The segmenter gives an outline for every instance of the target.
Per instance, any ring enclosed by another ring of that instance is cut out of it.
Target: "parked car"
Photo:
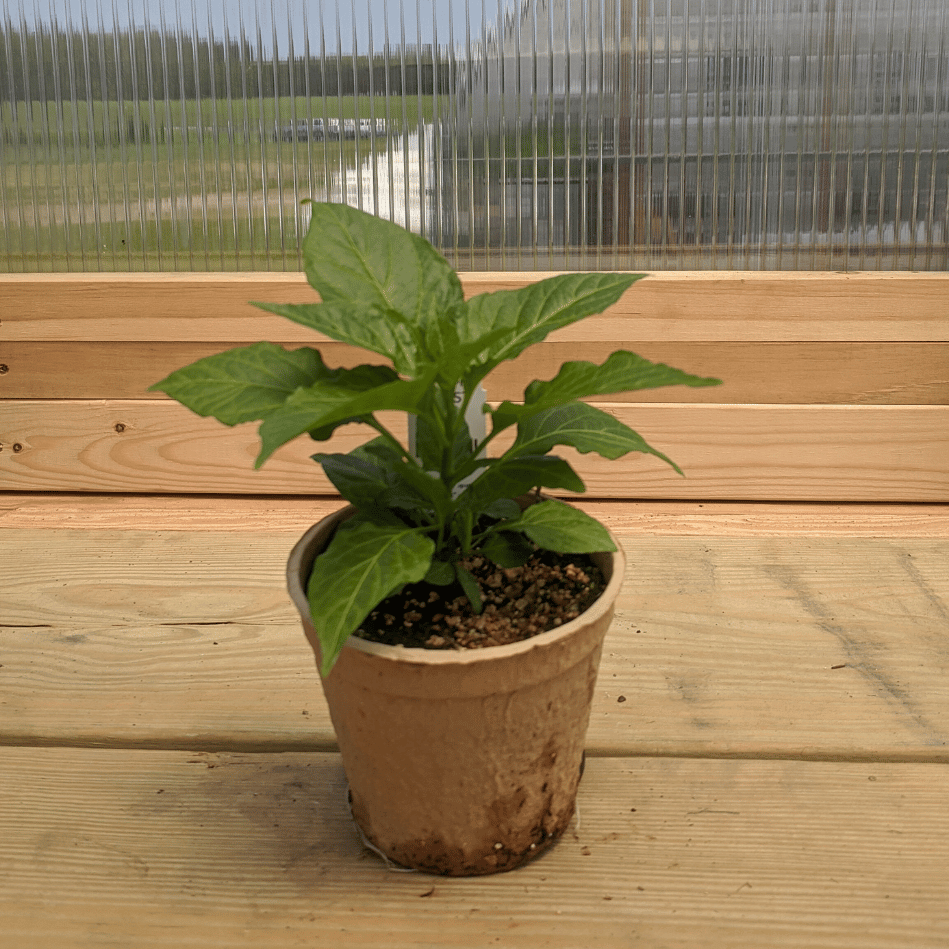
[[[275,128],[274,141],[303,142],[313,141],[336,140],[340,138],[341,131],[340,120],[334,119],[313,118],[308,120],[302,120]],[[355,137],[355,125],[352,130],[347,126],[345,133],[346,137]]]
[[[364,118],[358,120],[358,133],[360,138],[369,138],[373,136],[386,136],[386,124],[384,120],[380,119],[370,119]]]
[[[340,123],[338,119],[326,119],[318,118],[312,120],[312,136],[313,140],[321,141],[328,140],[338,140],[340,137]]]
[[[310,124],[303,119],[298,122],[275,128],[274,141],[280,140],[287,141],[308,141],[310,138]]]

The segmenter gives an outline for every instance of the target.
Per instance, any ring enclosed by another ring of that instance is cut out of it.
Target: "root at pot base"
[[[553,794],[546,794],[538,825],[524,832],[511,831],[511,827],[517,825],[517,815],[526,803],[527,795],[521,787],[512,794],[495,802],[491,810],[503,840],[498,840],[476,857],[459,847],[452,847],[435,838],[417,840],[393,846],[391,853],[400,855],[406,866],[393,861],[371,841],[357,820],[353,805],[352,791],[348,791],[348,803],[351,816],[365,846],[380,856],[391,870],[402,872],[423,871],[445,876],[485,875],[513,870],[539,855],[560,839],[571,823],[579,830],[579,812],[574,804],[573,811],[553,814]],[[572,793],[575,798],[578,784],[585,771],[585,751],[581,756],[579,769]],[[553,764],[557,754],[551,750],[547,754]],[[548,792],[547,784],[541,787],[541,792]]]
[[[514,870],[543,852],[562,835],[564,828],[549,836],[544,835],[539,842],[532,842],[525,848],[513,850],[499,842],[480,857],[473,859],[458,848],[448,848],[439,840],[411,842],[404,845],[396,851],[405,863],[424,872],[445,876],[469,876],[486,875]]]
[[[408,585],[382,602],[364,621],[356,635],[365,640],[387,644],[434,649],[468,649],[504,645],[524,640],[575,619],[595,601],[605,586],[602,572],[587,555],[566,555],[539,550],[525,565],[514,568],[501,568],[479,555],[461,562],[476,578],[482,592],[483,612],[475,613],[468,598],[458,585],[436,586],[424,582]]]

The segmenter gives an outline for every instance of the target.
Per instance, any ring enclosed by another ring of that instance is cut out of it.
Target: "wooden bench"
[[[517,398],[528,379],[551,376],[565,359],[601,360],[618,347],[726,381],[719,389],[669,389],[612,400],[606,405],[686,469],[685,480],[645,455],[610,463],[576,457],[590,492],[581,503],[622,535],[630,566],[600,670],[577,822],[551,853],[513,874],[462,881],[391,872],[364,848],[347,818],[345,785],[313,662],[283,587],[287,551],[306,526],[339,505],[302,439],[254,473],[255,428],[228,430],[144,390],[173,368],[229,346],[264,338],[290,345],[316,344],[308,331],[249,307],[246,300],[310,300],[300,275],[29,275],[0,277],[0,856],[0,945],[12,947],[307,946],[698,947],[946,947],[949,936],[949,275],[655,274],[632,289],[612,312],[562,332],[489,381],[489,399]],[[472,291],[519,284],[537,275],[477,274],[463,278]],[[328,362],[351,363],[361,354],[327,343]],[[337,439],[345,447],[364,437],[355,428]]]

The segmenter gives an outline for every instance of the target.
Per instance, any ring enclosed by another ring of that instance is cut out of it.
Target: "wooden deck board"
[[[323,347],[318,334],[252,308],[246,300],[313,300],[301,274],[14,275],[2,278],[0,430],[0,943],[4,949],[305,946],[720,949],[942,949],[949,945],[949,452],[947,274],[651,274],[607,313],[560,331],[488,380],[489,399],[517,398],[526,379],[550,377],[564,358],[599,361],[618,347],[726,381],[720,388],[633,393],[600,403],[682,464],[687,480],[643,455],[600,466],[578,458],[591,492],[578,503],[624,538],[630,565],[596,686],[578,825],[538,863],[502,877],[452,881],[388,872],[362,845],[347,819],[344,782],[317,674],[282,584],[285,556],[302,530],[341,504],[307,456],[315,449],[301,439],[254,475],[255,427],[228,430],[144,390],[149,383],[195,357],[259,338]],[[541,274],[463,274],[465,291],[516,289]],[[329,362],[349,365],[363,353],[328,342]],[[340,432],[341,450],[365,439],[355,430]]]
[[[636,946],[771,949],[943,949],[949,929],[949,770],[947,766],[653,759],[591,759],[579,793],[579,822],[549,854],[512,874],[457,880],[391,872],[363,848],[346,814],[344,777],[335,754],[264,755],[0,748],[0,930],[11,949],[67,949],[98,945],[157,947],[371,946],[375,948],[497,946],[519,949]]]
[[[629,572],[605,651],[588,740],[591,753],[622,755],[663,754],[949,761],[949,637],[949,567],[942,538],[655,536],[623,534]],[[315,671],[284,588],[283,565],[295,537],[286,532],[158,531],[7,529],[2,532],[9,561],[3,594],[0,742],[251,749],[332,747],[333,738]]]

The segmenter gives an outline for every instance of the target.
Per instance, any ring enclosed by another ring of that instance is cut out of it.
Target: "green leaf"
[[[578,492],[585,492],[585,485],[567,461],[552,455],[518,455],[510,459],[501,458],[484,471],[458,498],[459,506],[481,511],[498,499],[513,499],[537,487],[555,488]]]
[[[313,622],[320,641],[322,653],[321,673],[324,677],[329,674],[345,642],[380,602],[405,584],[420,581],[428,570],[435,544],[415,528],[385,526],[359,519],[358,515],[340,527],[324,552],[316,559],[308,585],[308,595]]]
[[[506,331],[489,349],[489,356],[482,360],[484,367],[492,367],[505,360],[512,359],[526,348],[542,340],[552,331],[574,323],[592,314],[601,312],[614,303],[642,274],[594,273],[590,274],[560,274],[514,291],[502,291],[474,296],[459,313],[458,332],[462,345],[485,340],[502,329]]]
[[[527,508],[520,519],[510,529],[522,532],[540,547],[559,553],[587,553],[616,550],[615,545],[605,527],[589,515],[563,502],[551,500],[537,503]]]
[[[346,205],[310,202],[311,219],[303,245],[304,268],[309,282],[327,303],[343,303],[394,311],[400,314],[414,327],[422,329],[432,315],[462,304],[463,293],[457,274],[443,257],[423,238],[397,225]]]
[[[455,513],[452,524],[452,533],[463,553],[470,552],[472,545],[472,540],[475,523],[475,515],[473,511],[464,509],[458,509]]]
[[[481,512],[491,518],[503,520],[507,520],[516,518],[520,516],[521,510],[520,506],[516,501],[511,498],[501,498],[484,507]]]
[[[387,469],[365,458],[361,458],[353,454],[332,454],[320,453],[310,456],[322,465],[325,474],[344,499],[358,508],[364,510],[388,506],[399,506],[393,504],[390,497],[393,487],[391,474]],[[412,500],[417,504],[417,499]]]
[[[199,360],[172,373],[163,380],[150,387],[148,391],[162,391],[201,416],[212,416],[228,426],[264,419],[281,407],[296,389],[333,376],[333,371],[326,367],[318,351],[305,348],[290,351],[268,341],[233,349]]]
[[[635,431],[609,414],[586,403],[575,402],[546,409],[527,419],[519,425],[517,438],[504,457],[517,457],[547,452],[556,445],[565,445],[575,448],[582,453],[595,452],[612,461],[632,451],[651,454],[663,460],[681,474],[681,470],[669,458],[653,448]]]
[[[458,581],[471,604],[473,611],[477,614],[481,614],[483,607],[483,603],[480,588],[475,577],[466,569],[456,562],[455,567],[455,573]]]
[[[445,586],[449,585],[455,581],[456,576],[453,564],[447,561],[433,559],[427,572],[424,578],[425,582],[439,586]]]
[[[415,460],[410,460],[397,450],[387,439],[377,438],[355,450],[379,459],[382,465],[391,472],[397,491],[402,485],[406,494],[414,492],[415,496],[425,500],[425,507],[433,506],[440,511],[446,511],[452,500],[450,491],[437,476],[422,469]]]
[[[362,391],[350,389],[336,382],[316,384],[307,388],[297,390],[280,409],[270,415],[260,426],[261,449],[256,464],[258,468],[282,445],[305,432],[315,432],[324,440],[340,425],[370,417],[375,411],[398,410],[415,413],[430,384],[430,379],[399,380]]]
[[[427,326],[425,334],[425,345],[428,361],[438,364],[440,376],[446,384],[451,386],[460,381],[467,381],[469,391],[483,378],[485,372],[480,369],[472,373],[472,366],[480,362],[481,355],[488,355],[491,347],[508,335],[508,329],[501,327],[473,341],[462,342],[458,330],[458,324],[463,308],[455,308],[450,311],[434,314]]]
[[[546,381],[536,380],[526,387],[524,403],[518,404],[506,401],[492,411],[492,431],[500,431],[545,409],[591,396],[655,388],[681,384],[696,387],[719,385],[720,379],[695,376],[660,363],[654,363],[629,351],[616,351],[600,366],[590,362],[580,361],[565,363],[553,379]]]
[[[473,466],[477,470],[479,458],[477,453],[479,449],[479,442],[473,438],[467,422],[462,418],[449,452],[449,465],[455,485],[464,480],[466,475],[458,472],[465,472]]]
[[[721,380],[695,376],[660,363],[655,363],[628,351],[620,350],[612,354],[600,365],[585,361],[565,362],[555,377],[548,381],[534,381],[525,390],[525,405],[541,409],[591,396],[656,388],[681,384],[696,387],[719,385]]]
[[[405,459],[381,438],[345,454],[314,453],[313,459],[320,463],[329,479],[345,499],[361,509],[395,508],[419,512],[445,510],[451,502],[451,495],[439,479],[423,471],[415,464]]]
[[[502,568],[511,568],[521,566],[526,563],[535,552],[536,548],[521,536],[511,532],[499,531],[489,535],[485,541],[478,546],[477,551]]]
[[[393,311],[367,305],[341,302],[304,304],[279,304],[253,302],[258,308],[284,317],[330,337],[387,357],[399,372],[413,376],[419,367],[418,342],[403,316]]]
[[[418,412],[410,422],[410,432],[414,426],[414,440],[409,437],[409,449],[427,471],[441,471],[445,444],[445,437],[438,422],[446,416],[444,404],[446,396],[438,386],[431,388],[420,403]]]

